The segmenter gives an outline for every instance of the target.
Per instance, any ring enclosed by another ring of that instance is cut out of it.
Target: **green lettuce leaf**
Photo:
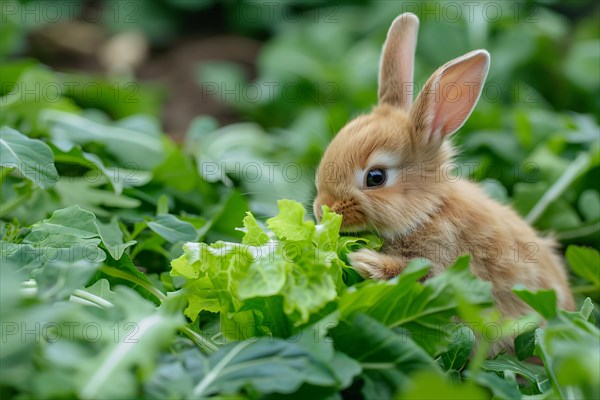
[[[291,200],[278,200],[279,214],[267,221],[267,226],[277,235],[280,240],[290,240],[297,241],[308,240],[312,237],[316,227],[312,221],[304,221],[305,214],[305,210],[301,204]],[[327,217],[324,214],[324,219]]]
[[[345,289],[342,277],[342,268],[347,267],[337,254],[341,217],[325,208],[321,225],[305,219],[305,211],[301,204],[290,200],[279,200],[279,214],[266,222],[270,232],[262,229],[252,214],[248,213],[243,221],[245,234],[241,243],[219,242],[210,245],[203,243],[187,243],[183,246],[184,254],[172,262],[172,275],[185,277],[187,281],[184,287],[189,304],[184,313],[193,321],[201,311],[220,312],[222,334],[231,339],[242,340],[253,336],[272,335],[284,337],[293,333],[310,321]]]

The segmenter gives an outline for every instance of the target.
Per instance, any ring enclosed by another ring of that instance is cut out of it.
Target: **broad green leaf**
[[[55,211],[50,218],[34,225],[31,232],[43,231],[49,234],[67,234],[82,238],[93,238],[99,235],[96,223],[96,218],[94,214],[77,206],[74,206]]]
[[[535,330],[531,329],[524,332],[515,337],[514,343],[515,347],[515,353],[519,360],[523,360],[529,357],[533,356],[535,348]]]
[[[42,266],[50,254],[45,254],[45,250],[28,243],[11,243],[4,241],[0,241],[0,247],[2,258],[2,271],[6,274],[23,276],[25,280],[28,279],[33,271]]]
[[[172,243],[183,241],[191,241],[197,239],[197,233],[192,224],[182,221],[174,215],[168,214],[162,214],[157,216],[153,220],[148,222],[148,227],[153,231],[168,241]]]
[[[429,371],[422,371],[415,376],[410,385],[403,389],[397,399],[403,399],[408,400],[412,399],[445,400],[474,400],[491,399],[491,396],[483,389],[469,381],[463,383],[455,384],[451,382],[446,378],[439,374]]]
[[[489,360],[485,360],[482,365],[482,368],[487,371],[491,371],[499,373],[503,373],[505,371],[510,371],[521,376],[526,379],[534,385],[538,393],[546,392],[550,387],[550,383],[543,367],[538,365],[532,364],[526,362],[520,361],[512,356],[506,355],[501,355],[496,358]]]
[[[562,398],[597,398],[600,394],[600,330],[594,325],[586,321],[589,316],[591,302],[588,298],[580,312],[572,313],[560,310],[555,318],[551,319],[546,327],[536,330],[536,353],[542,360],[555,392]]]
[[[113,214],[103,207],[108,207],[128,209],[132,209],[140,206],[141,201],[122,194],[118,195],[112,192],[98,188],[102,185],[107,182],[103,179],[95,179],[92,181],[84,177],[85,178],[70,178],[59,181],[54,188],[60,197],[60,204],[64,207],[69,207],[74,205],[78,205],[100,217],[109,217]]]
[[[61,148],[69,148],[74,144],[86,145],[93,142],[100,143],[104,145],[109,153],[115,156],[122,164],[130,169],[150,170],[159,164],[164,159],[164,146],[160,139],[148,134],[132,129],[115,126],[107,126],[78,115],[57,110],[46,110],[40,118],[48,125],[54,144]]]
[[[565,200],[561,198],[557,198],[545,205],[542,213],[537,220],[535,224],[542,229],[552,229],[565,230],[577,228],[582,224],[581,220],[575,209]],[[543,182],[529,183],[520,182],[515,184],[512,204],[521,215],[526,215],[536,204],[547,188],[547,184]]]
[[[556,315],[557,309],[557,300],[555,291],[550,289],[548,290],[541,289],[535,292],[530,291],[524,286],[519,284],[514,286],[513,292],[526,303],[539,313],[546,319],[552,318]]]
[[[403,327],[413,333],[413,339],[432,355],[446,350],[448,326],[452,324],[452,317],[458,314],[460,302],[463,297],[476,308],[491,304],[491,295],[490,284],[474,277],[469,270],[469,257],[461,257],[442,274],[421,283],[419,281],[428,272],[429,264],[418,260],[412,261],[397,278],[383,282],[367,281],[355,286],[355,290],[346,292],[338,302],[343,322],[350,320],[357,313],[363,313],[390,327]]]
[[[161,90],[151,86],[132,81],[128,76],[120,75],[113,77],[103,77],[93,74],[68,73],[60,75],[65,82],[65,94],[80,104],[86,107],[86,110],[95,109],[100,109],[117,119],[124,118],[118,121],[118,125],[136,130],[143,126],[146,133],[152,133],[149,129],[151,125],[148,120],[154,120],[160,111],[162,94]],[[109,25],[118,21],[102,13],[100,22]],[[73,11],[67,7],[60,15],[68,18],[69,13]],[[123,21],[133,22],[133,18],[129,18],[123,16],[116,19]],[[143,2],[131,3],[138,7],[137,12],[141,10]],[[145,17],[139,15],[140,23]],[[108,5],[110,8],[117,5],[113,3]],[[133,122],[122,123],[132,118]],[[82,6],[77,4],[75,10]]]
[[[330,386],[344,388],[350,385],[355,377],[363,370],[358,361],[335,348],[334,349],[333,341],[329,336],[330,332],[337,326],[339,314],[335,312],[326,316],[312,325],[307,327],[289,340],[293,341],[309,351],[314,358],[322,363],[321,368],[315,371],[307,371],[307,381],[315,385]],[[336,383],[332,385],[332,380]]]
[[[104,264],[100,269],[101,277],[108,279],[112,285],[123,285],[131,287],[137,291],[145,298],[154,302],[159,301],[165,297],[163,293],[157,289],[147,275],[139,270],[127,253],[123,253],[119,260],[116,260],[111,257],[107,258]]]
[[[35,136],[47,134],[44,124],[40,120],[40,115],[49,109],[73,112],[79,112],[79,109],[72,100],[63,96],[62,85],[56,74],[43,65],[37,63],[23,69],[20,74],[7,81],[6,70],[2,71],[2,87],[0,91],[4,93],[10,87],[10,91],[0,98],[0,125],[5,124],[16,128],[24,133],[35,135]],[[24,23],[21,18],[19,24]]]
[[[110,303],[110,307],[114,303],[118,301],[117,298],[118,297],[117,293],[111,290],[109,281],[105,279],[100,279],[90,286],[83,290],[94,296],[96,296]]]
[[[107,225],[96,220],[96,224],[98,229],[98,233],[111,256],[116,260],[120,259],[125,249],[137,243],[135,240],[124,243],[123,240],[123,233],[120,228],[117,218],[113,217]]]
[[[592,40],[577,41],[571,46],[568,56],[564,59],[562,64],[565,75],[571,80],[583,88],[597,87],[600,82],[600,78],[595,73],[600,67],[599,57],[600,59],[600,41],[596,38]]]
[[[485,372],[481,371],[473,376],[473,380],[483,387],[487,387],[492,393],[494,395],[494,399],[503,400],[509,400],[521,398],[521,394],[518,386],[516,382],[508,380],[499,376],[493,372]]]
[[[152,365],[158,352],[173,337],[176,328],[183,323],[181,316],[167,314],[163,309],[156,311],[153,304],[146,301],[134,292],[127,288],[117,287],[115,291],[118,296],[118,302],[114,305],[125,313],[122,320],[128,324],[120,324],[118,329],[113,330],[114,339],[108,340],[98,353],[87,359],[83,365],[78,366],[77,376],[78,388],[78,395],[82,398],[120,398],[124,396],[133,396],[135,392],[135,367],[148,368]],[[121,383],[116,387],[115,382]]]
[[[410,376],[419,371],[441,372],[432,358],[410,338],[409,333],[405,331],[397,333],[372,318],[362,314],[357,314],[351,325],[342,325],[335,329],[332,334],[337,348],[359,362],[362,368],[362,372],[360,376],[365,383],[363,390],[364,398],[391,398],[399,390],[406,387],[411,380]]]
[[[36,280],[38,289],[39,296],[43,299],[50,300],[56,300],[68,298],[72,294],[75,289],[82,289],[94,274],[98,268],[99,264],[80,259],[76,261],[70,259],[69,262],[61,261],[54,262],[50,261],[45,263],[41,268],[36,270],[32,273],[32,277]]]
[[[200,177],[197,175],[191,158],[185,154],[174,144],[169,141],[165,143],[166,158],[160,164],[156,166],[152,172],[154,182],[157,182],[165,186],[170,187],[183,192],[188,192],[194,189]]]
[[[31,139],[17,131],[6,126],[0,127],[0,158],[2,167],[15,168],[18,170],[27,178],[40,187],[44,189],[52,187],[59,179],[58,173],[54,164],[54,158],[51,149],[42,140]]]
[[[99,246],[101,239],[97,238],[82,238],[74,235],[62,233],[54,234],[49,234],[45,231],[38,230],[29,234],[24,239],[24,243],[30,244],[34,249],[34,253],[44,261],[62,261],[66,263],[71,263],[79,260],[83,260],[94,263],[106,260],[106,254]]]
[[[181,398],[190,398],[191,393],[194,386],[194,374],[198,374],[196,368],[199,370],[207,358],[196,348],[184,348],[179,351],[166,353],[161,355],[158,361],[156,370],[144,381],[143,388],[143,397],[152,399]]]
[[[192,121],[186,133],[184,149],[188,152],[193,153],[200,150],[201,146],[201,142],[203,137],[218,129],[219,125],[218,121],[214,118],[209,116],[200,116],[195,118]]]
[[[512,162],[523,158],[523,152],[516,140],[515,136],[512,132],[506,131],[478,131],[476,135],[470,135],[465,142],[465,146],[473,151],[483,147],[487,148],[496,154],[500,159]]]
[[[200,85],[208,83],[215,85],[220,88],[226,88],[235,87],[240,84],[245,85],[247,80],[245,70],[238,64],[233,62],[209,61],[198,65],[196,74],[196,80]],[[225,95],[224,93],[220,93],[221,97]]]
[[[39,360],[40,342],[49,337],[55,342],[69,343],[67,337],[68,323],[72,327],[77,324],[81,325],[92,321],[80,318],[75,305],[61,302],[55,304],[46,298],[44,302],[36,299],[36,305],[31,304],[32,296],[26,294],[22,287],[22,282],[17,275],[2,273],[1,286],[2,302],[0,309],[3,324],[2,329],[4,343],[0,357],[0,366],[4,372],[0,376],[0,384],[3,388],[10,387],[28,397],[40,397],[44,395],[36,391],[37,387],[32,381],[41,373],[40,369],[32,368],[35,358]],[[66,393],[73,393],[72,388],[74,384],[72,377],[65,382],[61,380],[60,384],[66,386]],[[62,355],[63,359],[71,355],[78,350],[72,343]],[[61,366],[48,357],[46,350],[43,357],[46,362],[52,365],[52,369],[57,369]],[[10,302],[5,300],[5,295],[13,295],[12,299],[17,301],[18,306],[9,310]],[[20,334],[23,328],[29,329],[29,334],[24,336]],[[45,333],[41,333],[41,327],[46,329]],[[48,343],[44,343],[47,351]],[[65,334],[61,339],[61,333]],[[60,333],[56,334],[60,328]]]
[[[279,393],[283,394],[294,393],[306,379],[309,371],[314,373],[317,362],[307,350],[297,344],[274,338],[261,338],[255,341],[248,341],[227,345],[211,356],[198,372],[200,376],[193,388],[191,398],[202,398],[222,392],[237,393],[242,387],[249,386],[254,390],[262,394]]]
[[[68,148],[60,148],[52,145],[54,156],[57,164],[70,165],[80,165],[90,169],[85,175],[85,179],[92,183],[99,181],[103,183],[105,179],[112,187],[115,194],[120,195],[125,187],[130,187],[141,186],[149,182],[151,175],[145,171],[128,169],[123,167],[107,166],[103,160],[96,154],[92,153],[84,152],[79,145]]]
[[[596,249],[572,245],[567,248],[566,257],[572,270],[578,275],[590,282],[596,287],[600,287],[600,255]]]
[[[73,206],[68,208],[55,211],[50,218],[39,222],[33,225],[29,234],[24,238],[24,242],[34,245],[44,260],[62,261],[66,263],[72,263],[78,260],[84,260],[90,262],[100,262],[106,260],[106,255],[98,246],[101,241],[94,214],[77,206]]]
[[[241,225],[241,221],[245,218],[248,207],[247,199],[236,190],[232,190],[217,208],[216,213],[210,215],[211,221],[202,229],[206,234],[208,239],[213,240],[229,240],[236,241],[244,236],[240,232],[235,229]]]
[[[446,370],[454,369],[457,370],[461,369],[467,362],[475,344],[475,337],[472,331],[469,327],[463,326],[453,332],[447,351],[441,354],[441,359]]]
[[[199,368],[194,373],[198,378],[192,392],[191,397],[203,397],[220,393],[237,393],[244,387],[250,386],[254,390],[264,394],[276,393],[283,394],[294,393],[304,381],[315,385],[343,387],[349,383],[347,377],[344,382],[337,382],[337,377],[333,369],[337,366],[348,371],[342,374],[351,376],[357,372],[355,363],[334,352],[331,343],[317,345],[325,354],[314,353],[314,348],[306,348],[302,341],[297,343],[271,338],[261,338],[255,341],[235,343],[224,347],[214,354]],[[275,374],[278,379],[272,379]]]
[[[597,190],[589,189],[580,194],[578,203],[578,207],[581,212],[584,216],[586,221],[598,221],[600,218],[600,195]]]
[[[301,334],[298,340],[291,341],[269,338],[230,344],[209,357],[202,356],[197,350],[191,349],[165,356],[157,370],[145,385],[145,389],[161,398],[168,394],[173,397],[188,398],[203,398],[212,394],[240,394],[249,389],[263,396],[290,394],[301,397],[307,395],[318,398],[322,398],[348,386],[360,369],[357,363],[343,354],[334,350],[331,340],[324,340],[328,329],[319,330],[313,327]]]
[[[89,260],[94,259],[101,261],[106,257],[98,258],[97,245],[101,240],[111,256],[117,260],[122,256],[124,250],[135,243],[135,241],[123,242],[123,236],[116,218],[112,219],[110,223],[104,224],[96,220],[96,216],[91,212],[83,209],[78,206],[74,206],[55,211],[50,218],[33,225],[31,232],[25,239],[42,247],[72,249],[70,261],[82,258]],[[83,253],[79,254],[78,247]],[[73,258],[75,256],[81,258]],[[70,259],[62,259],[67,261]]]

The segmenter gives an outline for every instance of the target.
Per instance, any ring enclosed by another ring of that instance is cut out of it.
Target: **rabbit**
[[[572,311],[575,307],[566,272],[555,250],[556,244],[550,239],[542,237],[509,207],[493,200],[475,183],[452,176],[449,172],[454,152],[450,139],[467,120],[479,99],[490,64],[490,54],[485,50],[472,51],[443,65],[427,80],[413,104],[412,97],[414,57],[419,20],[413,13],[403,13],[393,21],[384,44],[379,69],[378,104],[370,114],[358,116],[339,131],[325,151],[316,173],[317,194],[313,205],[315,216],[320,222],[323,204],[342,216],[342,231],[375,231],[383,238],[384,246],[377,252],[366,248],[349,254],[350,265],[364,278],[389,279],[398,275],[412,258],[427,257],[432,264],[428,277],[439,275],[461,255],[471,253],[471,270],[477,277],[490,282],[496,305],[504,316],[518,317],[532,310],[510,290],[518,282],[533,290],[549,288],[556,290],[559,306]]]

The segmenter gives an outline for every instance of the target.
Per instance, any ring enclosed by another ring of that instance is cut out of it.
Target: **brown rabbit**
[[[492,283],[494,297],[499,308],[506,316],[517,316],[529,311],[528,307],[511,292],[513,285],[520,283],[531,289],[550,288],[556,290],[559,306],[572,310],[575,305],[561,261],[555,253],[553,241],[540,236],[508,206],[502,205],[489,198],[476,184],[458,178],[450,174],[453,151],[449,138],[464,124],[474,108],[481,93],[489,66],[490,56],[486,50],[475,50],[447,63],[437,70],[425,84],[413,105],[412,100],[413,64],[419,20],[414,14],[406,13],[396,18],[389,31],[383,49],[379,75],[378,104],[370,114],[360,116],[350,122],[338,133],[325,152],[317,173],[317,196],[314,202],[315,215],[320,218],[322,205],[327,205],[334,211],[343,215],[343,230],[348,231],[374,230],[380,234],[385,243],[380,252],[364,249],[350,254],[351,265],[365,278],[388,279],[398,275],[413,257],[428,257],[432,262],[431,276],[439,274],[462,254],[471,253],[471,269],[475,275]]]

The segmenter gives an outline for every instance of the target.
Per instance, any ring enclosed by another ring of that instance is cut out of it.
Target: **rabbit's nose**
[[[343,216],[343,212],[346,208],[346,203],[342,201],[337,201],[330,204],[327,206],[331,209],[330,210],[338,214],[342,214]]]

